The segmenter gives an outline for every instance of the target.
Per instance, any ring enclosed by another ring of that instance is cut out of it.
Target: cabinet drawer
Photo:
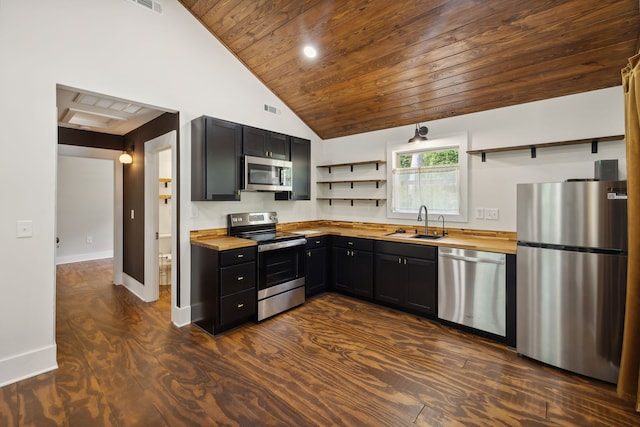
[[[373,251],[373,240],[360,238],[355,238],[340,236],[333,236],[332,242],[334,246],[348,248],[346,249],[351,249],[369,251]]]
[[[224,297],[244,290],[255,289],[256,281],[256,266],[255,262],[251,262],[222,268],[220,270],[220,295]]]
[[[419,244],[401,243],[382,241],[375,241],[375,247],[376,253],[383,253],[405,257],[409,257],[435,261],[437,260],[437,246],[432,246]]]
[[[256,260],[256,256],[257,246],[251,246],[251,247],[228,250],[220,252],[220,256],[221,266],[225,266],[248,262]]]
[[[322,236],[318,237],[307,237],[306,249],[312,249],[318,247],[325,247],[327,242],[327,236]]]
[[[252,289],[221,298],[220,305],[220,323],[223,325],[232,323],[244,319],[248,319],[256,315],[257,297],[254,289]]]

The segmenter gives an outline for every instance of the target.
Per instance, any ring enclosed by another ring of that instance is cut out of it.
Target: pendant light
[[[416,125],[415,134],[412,138],[408,140],[409,143],[416,142],[425,141],[429,139],[425,136],[428,132],[428,128],[426,126],[422,126],[421,127],[419,123],[417,124]]]

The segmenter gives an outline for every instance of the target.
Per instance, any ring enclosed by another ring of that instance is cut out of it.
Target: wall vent
[[[266,104],[264,104],[264,111],[275,114],[279,115],[283,114],[282,113],[281,109],[277,108],[277,107]]]
[[[162,15],[163,11],[162,5],[159,1],[155,0],[127,0],[128,2],[136,4],[148,10],[155,12]]]

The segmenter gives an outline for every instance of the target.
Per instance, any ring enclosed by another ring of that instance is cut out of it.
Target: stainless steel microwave
[[[243,190],[248,191],[292,191],[292,162],[283,160],[250,156],[244,156],[244,181]]]

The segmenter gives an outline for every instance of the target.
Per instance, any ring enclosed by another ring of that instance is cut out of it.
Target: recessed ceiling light
[[[317,50],[312,46],[305,46],[303,50],[304,54],[309,58],[315,58],[317,55]]]

